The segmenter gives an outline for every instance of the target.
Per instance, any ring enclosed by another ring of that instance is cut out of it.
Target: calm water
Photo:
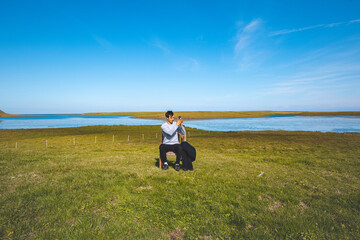
[[[346,116],[292,116],[272,116],[256,118],[235,118],[189,121],[184,124],[189,127],[212,131],[240,131],[247,130],[251,131],[272,130],[303,131],[339,132],[360,132],[360,117]],[[164,122],[159,120],[136,119],[125,116],[101,116],[97,117],[81,116],[72,117],[62,116],[51,116],[47,117],[22,117],[0,118],[0,129],[44,128],[60,128],[75,127],[97,125],[159,125]]]
[[[10,129],[33,128],[59,128],[78,127],[82,126],[103,125],[158,125],[163,122],[158,120],[136,119],[127,116],[67,116],[50,116],[46,117],[20,117],[0,118],[0,129]]]
[[[192,121],[187,124],[190,127],[213,131],[243,131],[247,130],[251,131],[274,130],[301,131],[339,132],[360,132],[360,117],[336,116],[267,116],[269,117],[251,118],[242,118],[220,119],[201,121]]]

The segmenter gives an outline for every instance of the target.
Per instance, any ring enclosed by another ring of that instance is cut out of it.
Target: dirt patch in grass
[[[275,202],[269,207],[270,211],[276,211],[282,207],[283,207],[283,204],[281,202],[277,201]]]
[[[310,207],[305,203],[301,201],[300,204],[299,204],[301,208],[306,209]]]
[[[169,240],[179,239],[183,239],[183,236],[185,232],[182,231],[178,228],[177,227],[174,231],[169,233]]]
[[[301,201],[299,205],[301,212],[302,213],[307,209],[310,207],[305,203],[302,201]]]
[[[27,238],[30,239],[34,238],[36,235],[37,231],[33,231],[27,234]]]
[[[151,186],[140,186],[142,187],[138,187],[137,190],[152,190],[153,187]]]
[[[71,219],[69,222],[68,220],[68,224],[72,226],[76,224],[77,223],[77,219],[75,218]]]

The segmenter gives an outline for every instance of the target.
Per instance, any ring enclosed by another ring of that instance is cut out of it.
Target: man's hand
[[[182,127],[183,121],[182,119],[178,119],[176,125],[177,123],[177,126],[181,125]]]

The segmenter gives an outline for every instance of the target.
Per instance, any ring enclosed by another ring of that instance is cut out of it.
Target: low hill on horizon
[[[17,117],[22,115],[14,114],[10,114],[5,112],[1,110],[0,111],[0,117]]]
[[[0,117],[5,117],[11,115],[4,112],[1,110],[0,111]]]

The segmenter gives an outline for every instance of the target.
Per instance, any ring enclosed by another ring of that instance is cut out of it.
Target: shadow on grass
[[[167,160],[169,167],[175,167],[175,162],[169,161],[169,159],[167,159]],[[155,158],[154,157],[155,163],[153,164],[157,167],[159,167],[159,157]]]

